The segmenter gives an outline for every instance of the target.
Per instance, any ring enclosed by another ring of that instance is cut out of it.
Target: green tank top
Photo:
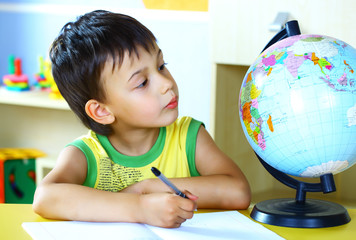
[[[116,192],[121,190],[134,183],[150,178],[155,178],[150,169],[153,166],[159,169],[166,177],[170,178],[200,176],[195,165],[195,154],[196,142],[198,131],[202,123],[190,117],[183,117],[178,119],[172,124],[168,126],[160,128],[159,135],[153,147],[145,154],[138,156],[126,156],[117,151],[111,144],[106,136],[100,135],[90,130],[88,134],[80,137],[68,145],[72,145],[80,149],[85,155],[88,163],[87,176],[83,185],[102,190]]]

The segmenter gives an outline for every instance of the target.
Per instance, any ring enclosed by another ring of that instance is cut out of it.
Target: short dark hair
[[[108,135],[112,133],[111,126],[98,123],[89,117],[85,111],[85,105],[88,100],[93,99],[100,101],[105,101],[105,91],[100,81],[101,73],[108,59],[111,57],[114,61],[113,68],[121,65],[126,51],[131,55],[133,52],[138,56],[138,45],[149,51],[155,47],[156,39],[150,30],[135,19],[126,15],[101,10],[97,10],[78,17],[77,21],[67,23],[62,29],[59,35],[54,41],[50,49],[50,57],[52,64],[52,73],[59,90],[73,111],[80,119],[86,127],[101,135]]]

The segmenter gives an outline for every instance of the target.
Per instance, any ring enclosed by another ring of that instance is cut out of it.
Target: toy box
[[[0,148],[0,203],[33,203],[33,198],[34,192],[36,188],[36,176],[35,171],[36,167],[35,158],[43,156],[46,154],[38,150],[34,149],[2,148]]]

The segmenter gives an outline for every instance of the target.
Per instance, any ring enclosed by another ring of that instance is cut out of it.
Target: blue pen
[[[153,167],[152,166],[151,170],[156,177],[157,177],[164,183],[174,191],[177,195],[182,197],[184,198],[188,198],[185,194],[180,191],[175,185],[160,172],[157,168]]]

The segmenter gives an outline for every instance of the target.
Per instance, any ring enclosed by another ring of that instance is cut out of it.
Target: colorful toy
[[[39,59],[39,71],[36,75],[35,73],[35,78],[37,82],[36,86],[40,87],[43,90],[50,90],[51,86],[51,82],[46,77],[44,71],[44,67],[45,63],[42,56],[40,56]]]
[[[61,95],[55,82],[52,73],[52,69],[50,61],[46,61],[45,64],[45,73],[44,71],[45,76],[51,84],[51,91],[49,95],[50,98],[53,99],[63,99],[62,95]]]
[[[3,82],[7,90],[16,91],[26,91],[30,89],[29,86],[28,78],[26,75],[22,74],[21,63],[21,59],[19,58],[15,58],[12,54],[9,58],[9,74],[4,76],[3,78]]]
[[[0,148],[0,203],[32,203],[33,199],[33,195],[36,187],[35,159],[46,155],[43,152],[36,149],[8,148]]]
[[[36,85],[40,87],[43,90],[49,91],[49,97],[52,99],[63,99],[53,78],[51,71],[52,71],[51,66],[51,64],[49,60],[44,61],[42,55],[39,59],[40,70],[39,73],[35,74],[35,77],[37,81]]]
[[[23,191],[21,191],[17,185],[17,182],[15,180],[15,169],[13,168],[12,167],[11,172],[8,179],[10,184],[11,189],[16,196],[16,197],[22,199],[24,195]]]

